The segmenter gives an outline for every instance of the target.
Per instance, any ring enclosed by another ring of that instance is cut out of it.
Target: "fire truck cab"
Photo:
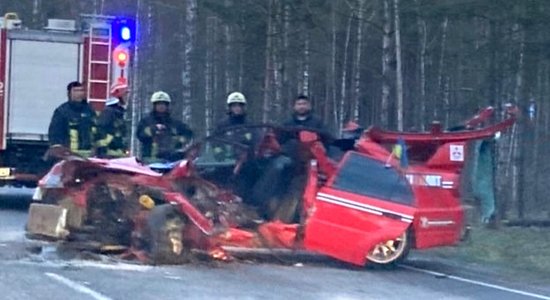
[[[131,20],[106,16],[82,15],[79,21],[60,19],[50,19],[44,29],[26,29],[15,13],[7,13],[0,21],[0,185],[14,185],[35,186],[42,172],[48,170],[42,157],[48,147],[48,126],[55,108],[67,100],[66,85],[72,81],[82,81],[86,88],[88,101],[98,113],[102,109],[108,96],[111,84],[120,78],[128,78],[129,70],[129,60],[135,26]]]

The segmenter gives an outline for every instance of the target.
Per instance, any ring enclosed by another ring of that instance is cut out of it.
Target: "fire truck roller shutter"
[[[79,80],[79,44],[74,43],[22,40],[13,39],[11,44],[9,68],[10,72],[9,89],[9,119],[8,132],[14,139],[27,140],[34,140],[47,138],[48,124],[55,108],[67,99],[65,86],[69,82]]]

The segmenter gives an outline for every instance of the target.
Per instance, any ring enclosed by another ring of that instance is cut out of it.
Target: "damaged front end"
[[[242,221],[241,214],[232,213],[231,206],[238,205],[239,199],[218,189],[212,184],[190,175],[186,162],[182,161],[171,172],[164,175],[155,172],[134,160],[66,159],[56,164],[40,182],[35,195],[35,202],[30,207],[27,231],[30,237],[61,240],[75,248],[103,252],[125,252],[124,257],[132,256],[146,260],[159,255],[159,248],[166,247],[178,256],[182,256],[183,243],[209,247],[203,236],[212,235],[226,227]],[[168,236],[159,246],[160,232],[164,232]],[[184,230],[186,223],[193,224]]]

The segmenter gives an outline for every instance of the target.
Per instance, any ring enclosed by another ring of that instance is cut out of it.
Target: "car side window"
[[[344,191],[388,201],[412,206],[414,197],[409,184],[405,177],[392,167],[386,167],[383,162],[373,159],[355,152],[350,152],[338,171],[332,185],[333,188]]]

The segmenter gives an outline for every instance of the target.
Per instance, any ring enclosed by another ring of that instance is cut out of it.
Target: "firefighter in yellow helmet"
[[[152,111],[139,122],[137,130],[137,137],[141,143],[141,149],[142,159],[147,162],[170,161],[177,159],[177,150],[181,150],[184,146],[190,142],[193,137],[193,132],[187,125],[179,120],[172,118],[170,114],[170,108],[171,98],[166,92],[160,91],[153,93],[150,100],[153,106]]]

